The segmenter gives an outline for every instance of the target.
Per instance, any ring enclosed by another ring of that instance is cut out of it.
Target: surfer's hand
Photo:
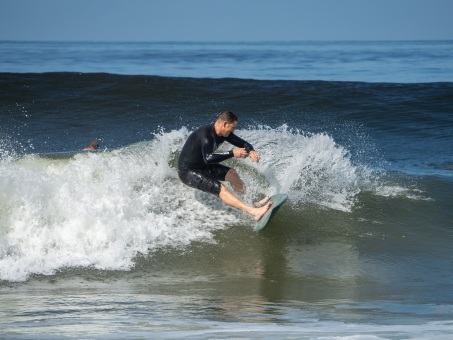
[[[258,163],[260,159],[260,155],[254,150],[251,150],[249,154],[249,156],[252,162],[254,162]]]
[[[236,148],[238,149],[234,149],[233,152],[234,157],[239,158],[247,158],[249,155],[245,148]]]

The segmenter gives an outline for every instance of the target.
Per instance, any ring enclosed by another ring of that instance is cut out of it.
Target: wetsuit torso
[[[218,163],[228,159],[234,156],[232,150],[224,153],[214,153],[225,140],[238,148],[244,148],[249,152],[253,150],[253,146],[231,132],[228,137],[218,136],[215,131],[214,123],[202,127],[192,133],[188,138],[180,154],[178,164],[178,173],[180,178],[185,184],[198,189],[218,195],[220,191],[220,181],[225,180],[225,176],[229,168]]]

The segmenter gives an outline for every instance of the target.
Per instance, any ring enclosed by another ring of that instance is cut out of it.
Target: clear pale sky
[[[300,40],[453,40],[453,0],[0,0],[0,40],[56,41],[277,41]]]

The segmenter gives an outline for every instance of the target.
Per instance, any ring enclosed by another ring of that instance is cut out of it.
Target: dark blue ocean
[[[133,43],[0,42],[0,337],[8,339],[113,339],[174,338],[203,339],[224,338],[285,339],[451,339],[453,329],[453,41],[400,41],[388,42]],[[175,170],[179,153],[188,135],[199,126],[213,121],[219,111],[232,110],[239,118],[237,134],[252,144],[262,157],[259,165],[246,160],[228,160],[248,185],[245,200],[249,203],[264,194],[285,193],[290,197],[266,230],[258,234],[250,217],[224,206],[217,197],[192,190],[181,183]],[[94,138],[102,145],[97,152],[82,152]]]

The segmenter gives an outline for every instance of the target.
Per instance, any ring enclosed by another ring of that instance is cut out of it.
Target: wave
[[[127,270],[132,268],[137,255],[151,256],[157,250],[183,248],[194,242],[215,243],[216,231],[239,225],[252,228],[254,222],[247,216],[224,205],[217,197],[193,190],[183,185],[177,177],[176,164],[179,152],[190,131],[185,127],[178,130],[157,133],[151,141],[142,142],[108,152],[49,154],[34,154],[18,157],[7,157],[0,160],[0,280],[23,281],[33,274],[49,275],[67,267],[86,267],[108,270]],[[259,164],[233,158],[228,164],[235,167],[249,189],[244,199],[249,203],[259,195],[286,192],[289,196],[288,208],[293,216],[300,217],[308,206],[348,213],[355,208],[359,193],[370,192],[376,195],[389,195],[389,190],[382,189],[387,185],[381,179],[381,170],[353,162],[350,152],[325,133],[308,134],[283,125],[277,128],[262,126],[257,129],[240,130],[239,135],[252,142],[263,158]]]

